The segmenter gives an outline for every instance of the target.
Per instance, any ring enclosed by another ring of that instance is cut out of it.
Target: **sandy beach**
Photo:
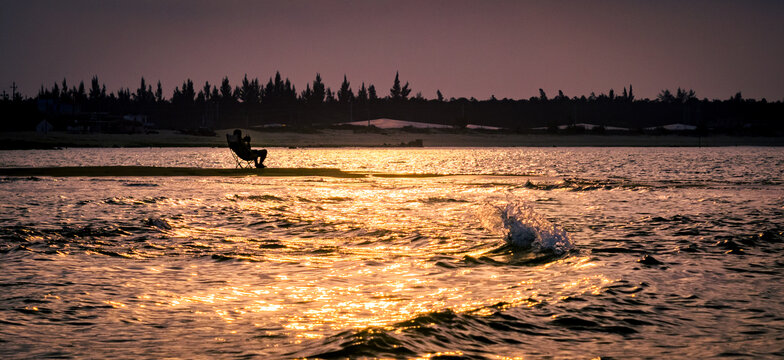
[[[659,136],[645,135],[579,135],[513,134],[471,132],[461,133],[432,132],[428,133],[414,133],[396,130],[386,130],[382,133],[355,133],[350,130],[336,130],[328,129],[313,133],[283,132],[265,132],[254,130],[242,130],[250,135],[254,147],[373,147],[394,146],[420,139],[425,147],[546,147],[554,146],[573,147],[597,146],[622,147],[642,147],[747,146],[784,146],[784,137],[740,137],[720,135],[701,137],[674,135]],[[216,136],[195,136],[167,130],[154,134],[75,134],[63,132],[50,132],[46,134],[31,132],[8,132],[0,133],[0,149],[22,149],[72,147],[222,147],[226,145],[225,135],[234,129],[222,129],[216,131]]]

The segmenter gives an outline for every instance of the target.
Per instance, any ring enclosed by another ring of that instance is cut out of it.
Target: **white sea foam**
[[[510,202],[503,205],[487,205],[480,217],[484,227],[502,236],[509,245],[520,248],[532,249],[536,251],[551,252],[558,254],[562,254],[572,249],[574,245],[567,232],[549,221],[541,215],[535,212],[531,206],[514,202]]]

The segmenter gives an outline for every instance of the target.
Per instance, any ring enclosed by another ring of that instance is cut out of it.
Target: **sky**
[[[462,0],[380,1],[203,1],[199,0],[71,1],[22,1],[0,0],[0,89],[10,93],[13,81],[25,96],[34,96],[42,84],[48,87],[66,78],[70,86],[97,76],[110,92],[122,87],[137,88],[141,77],[154,84],[160,80],[167,96],[188,77],[200,88],[206,80],[215,85],[226,75],[235,86],[245,74],[265,82],[278,71],[300,91],[320,73],[327,86],[337,90],[345,74],[355,92],[362,82],[375,85],[379,95],[387,95],[397,71],[404,83],[427,98],[434,98],[438,89],[448,98],[527,98],[538,95],[541,87],[551,96],[562,90],[568,96],[606,93],[612,88],[618,93],[631,83],[636,96],[654,98],[662,89],[693,88],[699,98],[727,99],[740,90],[745,98],[784,100],[784,0],[641,1],[466,1]]]

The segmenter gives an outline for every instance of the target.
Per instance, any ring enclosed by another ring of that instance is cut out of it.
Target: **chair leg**
[[[232,157],[235,161],[235,167],[238,168],[244,168],[243,164],[243,160],[239,159],[237,155],[234,152],[230,150]]]
[[[247,161],[239,158],[233,151],[229,150],[236,164],[236,168],[245,169],[250,169],[255,168],[253,161]]]

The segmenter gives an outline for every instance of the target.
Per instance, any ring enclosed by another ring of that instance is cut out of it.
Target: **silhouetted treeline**
[[[44,118],[60,130],[73,124],[99,118],[120,118],[124,115],[142,115],[157,128],[180,129],[249,127],[276,124],[303,128],[379,118],[388,118],[453,125],[458,129],[469,124],[503,127],[518,132],[530,132],[534,128],[545,128],[556,132],[557,126],[582,123],[601,125],[595,132],[612,127],[628,128],[633,131],[675,123],[697,126],[699,132],[762,135],[784,135],[784,103],[742,98],[741,92],[725,100],[699,100],[693,90],[664,90],[654,99],[636,99],[631,84],[618,95],[612,88],[606,93],[569,97],[560,91],[551,98],[540,88],[538,97],[518,100],[491,98],[487,100],[445,98],[439,89],[435,99],[426,99],[421,93],[411,96],[412,89],[408,82],[402,85],[397,72],[389,88],[377,88],[372,84],[361,83],[356,92],[345,75],[339,89],[328,88],[319,74],[300,91],[278,72],[265,83],[245,77],[234,85],[226,76],[217,84],[205,83],[197,86],[188,78],[174,89],[170,97],[164,95],[160,82],[152,84],[142,78],[137,89],[122,88],[110,93],[96,76],[86,86],[83,81],[71,86],[65,79],[48,87],[41,87],[36,97],[24,98],[15,92],[10,96],[4,93],[0,105],[3,130],[32,130]]]

